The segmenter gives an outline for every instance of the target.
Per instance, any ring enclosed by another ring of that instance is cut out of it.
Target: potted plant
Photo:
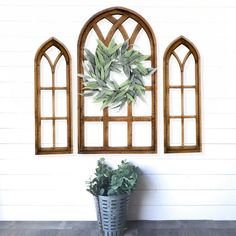
[[[88,181],[87,182],[87,190],[94,196],[96,207],[97,213],[97,217],[100,229],[107,236],[118,236],[122,234],[125,228],[127,217],[128,202],[131,193],[135,188],[138,180],[139,172],[138,168],[131,163],[123,159],[117,169],[113,169],[106,163],[104,158],[100,158],[97,163],[97,167],[95,171],[95,176]]]

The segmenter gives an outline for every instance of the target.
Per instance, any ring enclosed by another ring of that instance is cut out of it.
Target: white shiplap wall
[[[95,212],[92,198],[85,190],[85,181],[93,171],[97,160],[102,155],[77,155],[75,150],[73,155],[57,156],[34,156],[34,76],[33,66],[35,53],[38,47],[51,36],[55,36],[67,46],[72,56],[74,128],[74,140],[75,148],[77,143],[76,132],[76,46],[79,33],[86,20],[96,12],[105,8],[118,5],[130,8],[138,12],[149,21],[157,37],[158,57],[158,107],[159,111],[158,120],[158,141],[159,153],[155,155],[104,155],[111,164],[115,166],[122,159],[127,158],[139,166],[143,173],[137,190],[134,194],[130,209],[130,219],[160,220],[167,219],[213,219],[236,220],[236,160],[235,156],[236,146],[236,98],[235,91],[236,87],[235,70],[236,61],[235,57],[236,49],[236,3],[230,0],[220,1],[207,0],[181,1],[168,0],[152,1],[117,0],[113,1],[47,0],[36,1],[26,0],[0,0],[0,220],[95,220]],[[172,40],[182,34],[191,40],[200,51],[202,66],[202,74],[203,146],[203,152],[194,154],[179,154],[163,155],[163,120],[162,59],[165,49]]]

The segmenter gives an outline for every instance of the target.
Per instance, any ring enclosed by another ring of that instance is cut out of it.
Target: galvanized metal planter
[[[121,236],[126,228],[127,215],[128,211],[128,203],[130,195],[131,194],[125,194],[127,195],[109,196],[101,196],[95,197],[95,202],[96,206],[98,223],[100,231],[102,232],[104,236]]]

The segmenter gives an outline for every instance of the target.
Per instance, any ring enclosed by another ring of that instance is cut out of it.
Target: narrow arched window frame
[[[164,55],[163,65],[164,81],[164,149],[165,153],[192,152],[200,152],[202,147],[201,138],[201,97],[200,74],[200,56],[198,51],[194,44],[184,37],[180,35],[180,37],[173,41],[167,48]],[[179,83],[173,85],[170,81],[171,67],[170,62],[171,56],[176,61],[179,68],[180,74]],[[194,61],[194,70],[191,76],[192,76],[194,82],[189,84],[185,84],[185,77],[186,63],[191,56]],[[195,101],[192,107],[195,107],[192,114],[186,114],[185,103],[189,101],[186,98],[185,94],[188,90],[192,90],[194,95],[194,99]],[[171,91],[179,91],[179,100],[180,114],[171,114],[172,107],[177,106],[178,99],[171,100]],[[182,60],[180,58],[177,52],[175,51],[179,46],[183,46],[187,48],[187,51],[185,55]],[[194,140],[191,144],[186,142],[186,134],[187,132],[192,134]],[[180,135],[180,143],[176,145],[171,143],[171,139],[175,139],[178,132]],[[186,125],[188,121],[193,121],[193,130],[188,130]],[[171,124],[177,121],[179,121],[178,127],[174,130]]]
[[[72,112],[71,105],[72,107],[71,88],[71,59],[70,54],[66,47],[61,42],[55,38],[51,38],[40,46],[35,56],[34,66],[35,80],[35,154],[57,154],[72,153]],[[42,59],[48,63],[49,68],[47,75],[50,81],[50,85],[46,86],[42,84]],[[56,84],[56,79],[58,75],[58,65],[60,60],[64,60],[65,66],[63,73],[64,77],[64,81],[62,86]],[[53,61],[48,54],[46,50],[50,50],[53,46],[58,50],[58,54]],[[50,98],[43,102],[42,101],[42,95],[45,91],[50,93]],[[43,115],[43,109],[48,109],[50,106],[50,115]],[[50,144],[44,145],[43,136],[47,139],[52,140]],[[51,126],[43,129],[44,122],[49,122]],[[60,108],[63,104],[63,115],[58,115]],[[59,94],[63,92],[63,97],[61,100]],[[63,128],[62,134],[58,131]],[[60,145],[60,140],[63,140]]]

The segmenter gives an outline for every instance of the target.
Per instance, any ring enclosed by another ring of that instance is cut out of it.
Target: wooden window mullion
[[[200,74],[199,62],[195,62],[195,86],[196,84],[195,93],[195,103],[196,121],[196,141],[199,146],[201,146],[201,108],[200,104],[201,100],[201,94],[196,91],[200,91]]]
[[[171,117],[170,119],[169,104],[170,104],[169,97],[170,86],[169,81],[169,61],[167,60],[168,61],[164,61],[164,70],[165,82],[163,88],[164,86],[164,100],[163,104],[164,110],[164,146],[165,152],[169,149],[170,145],[170,129],[167,127],[170,127],[170,123]]]
[[[185,116],[184,111],[184,89],[183,87],[184,83],[183,79],[184,81],[183,74],[183,66],[182,64],[180,69],[181,71],[181,146],[184,147],[184,114]]]
[[[109,131],[108,114],[109,116],[108,112],[108,108],[105,108],[103,111],[103,145],[105,149],[108,148]]]
[[[72,105],[72,99],[70,95],[70,90],[72,93],[72,89],[70,79],[70,69],[68,63],[66,63],[66,95],[67,102],[66,100],[67,106],[67,120],[66,118],[67,126],[67,146],[72,146],[72,142],[73,138],[72,137],[72,133],[71,128],[69,124],[72,124],[72,111],[71,113]]]
[[[40,120],[41,114],[41,96],[40,85],[40,81],[39,79],[35,79],[35,152],[38,153],[41,145],[41,118]],[[35,76],[35,78],[40,78],[40,64],[36,65]]]
[[[151,112],[152,120],[151,124],[152,130],[151,128],[152,135],[151,133],[152,141],[152,147],[154,147],[154,151],[157,152],[157,141],[158,143],[157,136],[157,117],[158,111],[157,106],[158,102],[157,91],[157,85],[156,76],[153,74],[151,78],[151,88],[148,87],[150,86],[146,86],[146,91],[151,90],[151,98],[152,96],[151,104],[152,102]],[[152,56],[151,64],[152,68],[158,67],[157,66],[157,60],[155,52],[152,52]]]
[[[55,114],[55,88],[54,90],[55,86],[55,69],[53,66],[52,73],[52,116],[54,119],[52,120],[53,126],[53,148],[57,147],[56,146],[56,129],[55,125],[56,121],[55,119],[56,115]]]
[[[132,119],[131,121],[132,117],[132,105],[130,102],[128,105],[128,115],[127,130],[127,134],[128,140],[127,138],[128,144],[128,148],[131,148],[132,146]]]

